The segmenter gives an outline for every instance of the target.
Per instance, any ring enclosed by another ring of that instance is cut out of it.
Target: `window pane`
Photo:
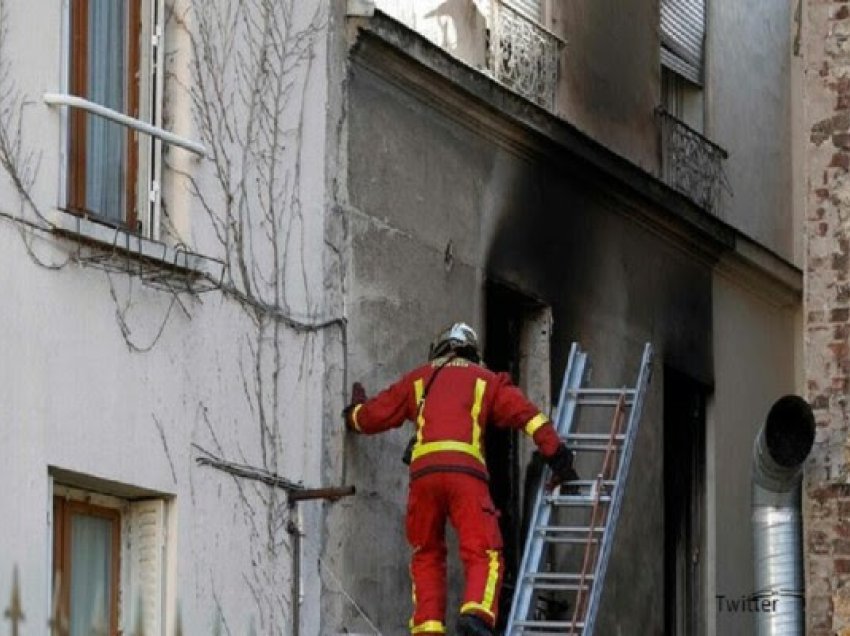
[[[90,636],[93,618],[97,616],[102,625],[109,627],[112,583],[111,578],[112,568],[113,522],[108,519],[86,515],[74,514],[71,520],[71,541],[70,636]]]
[[[87,77],[88,81],[88,99],[106,107],[125,113],[126,41],[126,2],[113,0],[89,0]],[[124,216],[127,129],[122,126],[88,114],[86,129],[86,208],[112,220],[121,221]]]

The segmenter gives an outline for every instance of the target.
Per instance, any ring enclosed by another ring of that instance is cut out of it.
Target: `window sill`
[[[79,248],[75,258],[82,263],[108,270],[140,276],[146,283],[173,291],[186,291],[197,293],[220,288],[225,265],[222,261],[193,252],[181,246],[173,246],[132,233],[124,229],[110,226],[58,209],[51,221],[52,232],[78,244]]]

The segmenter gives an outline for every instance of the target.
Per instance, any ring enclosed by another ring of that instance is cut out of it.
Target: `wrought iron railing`
[[[728,180],[724,171],[724,161],[729,156],[725,150],[671,114],[660,108],[655,111],[660,124],[661,136],[662,178],[667,184],[677,190],[708,211],[719,215],[721,194],[725,191],[731,194]]]
[[[496,80],[530,100],[550,110],[554,110],[556,93],[559,77],[559,61],[565,42],[541,25],[502,0],[491,0],[491,26],[488,59],[489,70]]]

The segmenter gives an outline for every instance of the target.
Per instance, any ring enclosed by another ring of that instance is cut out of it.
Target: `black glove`
[[[350,430],[355,430],[353,418],[353,412],[356,406],[365,402],[366,402],[367,398],[365,390],[360,382],[355,382],[352,386],[351,402],[343,409],[342,414],[346,428]]]
[[[565,444],[561,444],[555,453],[551,456],[544,459],[553,473],[551,478],[546,486],[547,490],[551,490],[563,483],[578,480],[579,476],[573,467],[574,453],[567,448]]]
[[[413,450],[417,440],[417,436],[415,435],[410,438],[410,439],[407,445],[402,458],[403,463],[407,465],[411,465]]]

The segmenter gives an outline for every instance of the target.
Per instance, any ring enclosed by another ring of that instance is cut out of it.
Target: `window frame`
[[[53,494],[53,564],[52,585],[55,590],[57,574],[61,573],[60,613],[70,619],[71,541],[71,518],[75,515],[91,516],[109,520],[112,526],[110,587],[109,594],[109,615],[108,619],[110,636],[118,636],[119,631],[121,577],[121,567],[122,510],[117,507],[103,505],[77,499],[68,492],[61,494]]]
[[[64,117],[62,145],[66,154],[63,161],[60,209],[76,216],[147,238],[159,240],[161,142],[126,126],[126,132],[124,205],[121,221],[106,217],[85,206],[86,152],[86,120],[94,116],[81,109],[69,107]],[[124,53],[127,66],[124,79],[126,106],[125,115],[157,127],[161,125],[164,56],[162,38],[163,0],[129,0],[125,27],[126,49]],[[64,92],[87,99],[87,61],[88,43],[87,28],[89,0],[65,0]]]

